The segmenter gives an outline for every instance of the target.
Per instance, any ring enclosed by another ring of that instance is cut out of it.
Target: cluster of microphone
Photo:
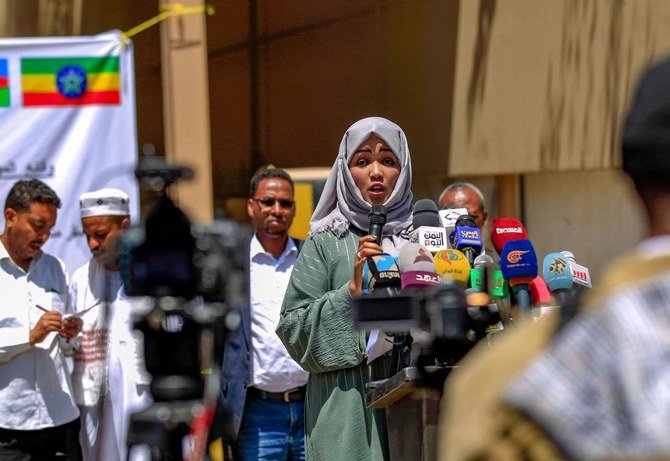
[[[402,247],[397,258],[385,253],[368,257],[363,268],[363,293],[394,295],[403,292],[423,290],[446,283],[454,283],[461,287],[465,294],[466,307],[483,307],[495,304],[499,308],[514,303],[521,313],[531,312],[534,307],[562,306],[576,287],[591,287],[588,268],[577,264],[573,255],[567,251],[548,254],[543,261],[540,275],[537,254],[524,226],[519,220],[510,218],[493,219],[490,229],[491,242],[498,255],[487,254],[480,229],[465,208],[438,210],[433,200],[426,199],[415,202],[410,242]],[[376,236],[379,243],[386,218],[386,209],[380,205],[373,207],[370,213],[370,234]]]

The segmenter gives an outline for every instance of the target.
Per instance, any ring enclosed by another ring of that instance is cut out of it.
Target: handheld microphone
[[[370,293],[374,292],[385,291],[389,294],[395,294],[400,289],[401,285],[400,273],[395,258],[385,253],[381,253],[373,256],[368,256],[363,266],[363,289]]]
[[[478,292],[488,292],[487,281],[487,267],[494,264],[492,258],[485,254],[477,256],[473,262],[472,268],[470,272],[470,287]]]
[[[461,225],[461,223],[467,223],[472,220],[468,216],[468,219],[460,219],[457,221],[455,229],[452,235],[452,247],[464,253],[470,264],[474,264],[475,255],[479,255],[481,253],[483,246],[480,231],[476,225],[472,226]]]
[[[577,315],[581,303],[580,299],[585,288],[591,288],[591,284],[590,275],[587,268],[576,263],[574,255],[569,251],[562,251],[561,253],[567,260],[570,266],[570,274],[573,284],[573,289],[571,295],[566,303],[561,306],[561,319],[559,329]]]
[[[526,312],[530,310],[531,304],[529,286],[532,281],[538,274],[538,266],[536,253],[532,244],[529,240],[513,240],[507,242],[502,249],[501,258],[501,267],[503,275],[513,289],[517,299],[517,305],[522,312]]]
[[[542,271],[543,277],[550,291],[556,298],[558,304],[562,305],[567,301],[573,285],[572,273],[569,260],[561,253],[551,253],[544,257]]]
[[[441,279],[436,273],[434,260],[429,250],[418,244],[410,242],[404,245],[399,253],[398,262],[398,267],[400,271],[402,289],[422,289],[439,284]]]
[[[492,221],[491,230],[491,241],[497,253],[501,256],[504,247],[507,242],[515,240],[527,240],[528,236],[525,228],[519,220],[512,218],[497,218]]]
[[[468,305],[473,306],[473,305],[482,306],[488,305],[491,301],[488,295],[487,290],[486,270],[487,264],[493,264],[493,261],[491,257],[487,255],[479,255],[473,262],[473,266],[470,272],[470,276],[469,283],[470,287],[467,291],[467,295]],[[472,300],[476,298],[476,302]]]
[[[410,242],[417,243],[426,248],[433,254],[441,250],[448,248],[447,243],[447,234],[441,223],[437,208],[434,202],[429,199],[422,199],[415,203],[412,223],[414,230],[410,236]]]
[[[474,261],[474,266],[471,271],[470,284],[473,290],[482,291],[487,296],[489,304],[494,303],[497,308],[497,312],[502,320],[504,317],[506,323],[511,322],[511,315],[509,311],[508,283],[503,277],[499,265],[487,254],[480,254]],[[498,330],[504,329],[500,323]],[[489,330],[494,331],[495,329]]]
[[[433,256],[437,275],[441,275],[444,280],[453,280],[458,282],[462,287],[466,287],[470,276],[470,265],[462,252],[453,249],[441,250]]]
[[[387,216],[387,211],[384,205],[373,205],[369,213],[369,229],[368,233],[376,238],[374,239],[378,245],[381,245],[382,234],[383,228],[386,222]]]

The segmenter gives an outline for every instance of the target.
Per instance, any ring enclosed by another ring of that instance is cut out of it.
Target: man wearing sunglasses
[[[247,210],[255,230],[249,241],[249,309],[241,309],[241,325],[227,336],[224,350],[222,372],[222,397],[231,408],[233,414],[232,433],[228,438],[240,460],[304,460],[304,397],[308,374],[293,361],[275,332],[285,291],[302,242],[289,238],[288,231],[295,214],[293,181],[287,173],[280,169],[272,168],[261,171],[251,179]]]

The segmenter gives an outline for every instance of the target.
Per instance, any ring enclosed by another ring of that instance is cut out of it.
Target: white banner
[[[138,188],[133,173],[137,160],[137,145],[133,55],[131,42],[122,47],[121,32],[115,31],[95,36],[80,37],[20,38],[0,39],[0,201],[3,211],[7,193],[17,180],[35,178],[41,179],[56,191],[62,201],[56,224],[43,250],[64,259],[70,274],[91,256],[82,231],[79,213],[79,197],[81,193],[107,187],[115,187],[127,192],[131,199],[131,211],[133,222],[138,218]],[[4,216],[0,222],[4,229]]]

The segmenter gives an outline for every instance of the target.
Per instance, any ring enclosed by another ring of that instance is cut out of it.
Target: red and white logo
[[[573,283],[577,283],[586,287],[591,288],[592,284],[591,283],[590,276],[588,268],[585,267],[573,262],[570,263],[571,268]]]
[[[496,234],[501,235],[499,234],[513,233],[522,234],[523,232],[522,228],[520,227],[511,227],[507,228],[496,228]]]

